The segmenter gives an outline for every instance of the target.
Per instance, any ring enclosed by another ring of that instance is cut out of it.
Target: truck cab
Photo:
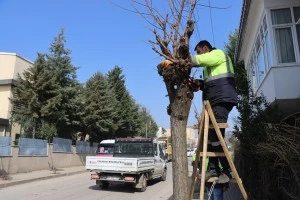
[[[110,139],[106,140],[102,140],[99,144],[97,149],[96,156],[107,157],[111,157],[113,156],[115,140],[113,139]]]

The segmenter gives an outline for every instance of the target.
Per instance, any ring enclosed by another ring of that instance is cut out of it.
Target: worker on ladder
[[[233,107],[237,105],[237,96],[233,65],[229,56],[223,51],[219,49],[213,48],[209,42],[205,40],[201,40],[196,46],[194,50],[196,51],[197,55],[191,57],[192,67],[204,67],[203,73],[204,75],[204,85],[202,89],[203,91],[203,100],[209,100],[214,114],[218,123],[227,123],[228,116]],[[213,177],[219,177],[219,181],[224,183],[228,182],[232,178],[229,164],[226,157],[211,157],[209,163],[208,169],[206,173],[206,179]],[[214,129],[210,129],[208,136],[208,151],[222,152],[223,150]],[[222,136],[225,137],[225,129],[221,129]],[[222,173],[219,165],[219,161],[223,168]],[[198,80],[193,80],[196,84],[201,82]]]

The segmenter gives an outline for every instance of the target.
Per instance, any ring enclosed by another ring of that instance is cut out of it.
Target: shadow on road
[[[97,185],[90,186],[89,189],[94,190],[99,190],[108,191],[117,192],[134,193],[136,192],[136,190],[131,184],[121,183],[110,183],[108,188],[106,189],[99,189],[101,188]],[[152,180],[149,180],[147,183],[150,187],[160,182],[160,179],[156,179]]]
[[[110,191],[115,192],[130,193],[134,193],[135,191],[135,190],[132,186],[131,184],[114,183],[110,183],[108,188],[106,189],[99,189],[101,188],[97,185],[90,186],[89,189],[93,190],[97,190]]]

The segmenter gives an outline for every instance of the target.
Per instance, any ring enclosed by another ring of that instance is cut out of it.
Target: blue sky
[[[38,52],[47,53],[51,42],[64,27],[67,42],[66,47],[72,51],[71,55],[73,64],[80,68],[77,72],[79,81],[83,83],[97,71],[106,73],[116,65],[122,67],[126,78],[126,85],[134,99],[149,110],[159,126],[169,128],[169,117],[166,112],[168,102],[167,93],[163,82],[156,70],[156,65],[163,59],[153,51],[147,41],[154,38],[153,34],[149,31],[150,25],[138,15],[124,10],[116,6],[111,2],[130,8],[130,4],[125,0],[88,0],[84,1],[80,0],[67,1],[57,0],[28,0],[24,1],[14,0],[0,0],[0,17],[1,21],[0,44],[0,51],[16,53],[34,62]],[[200,39],[205,39],[209,41],[216,47],[222,49],[228,40],[228,35],[238,27],[240,18],[242,1],[210,0],[211,6],[228,7],[227,9],[211,9],[213,28],[213,34],[209,8],[199,6],[195,14],[197,28],[191,39],[192,49]],[[194,105],[201,110],[201,92],[197,92],[194,98],[188,125],[195,124]],[[229,115],[229,125],[233,126],[232,120],[237,114],[236,109]],[[201,0],[200,4],[209,5],[209,0]]]

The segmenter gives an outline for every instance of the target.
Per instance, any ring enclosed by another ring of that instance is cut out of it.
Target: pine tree
[[[155,138],[156,136],[156,132],[158,131],[158,127],[156,123],[153,118],[149,112],[145,107],[141,106],[139,110],[141,122],[141,126],[139,132],[139,136],[141,136],[146,137],[146,133],[147,133],[147,137]]]
[[[64,30],[62,29],[61,31],[51,44],[50,48],[50,52],[47,56],[47,62],[55,78],[56,91],[57,95],[55,99],[48,104],[48,106],[43,108],[43,111],[51,113],[52,117],[51,121],[56,124],[59,136],[68,137],[77,129],[80,124],[80,116],[81,102],[78,98],[81,87],[79,83],[76,78],[76,72],[77,68],[72,64],[70,54],[70,50],[65,48],[65,43]]]
[[[49,114],[44,112],[42,108],[50,103],[54,100],[57,94],[52,91],[57,88],[53,88],[55,81],[51,73],[48,69],[48,65],[44,54],[39,54],[33,66],[26,70],[25,70],[23,74],[18,76],[14,90],[14,94],[12,98],[11,97],[11,102],[14,106],[12,113],[12,117],[16,122],[20,123],[25,131],[34,138],[41,124],[41,120],[49,118]]]
[[[12,113],[15,121],[20,123],[26,132],[32,132],[32,137],[35,137],[37,132],[38,137],[51,139],[51,136],[45,135],[45,130],[49,128],[52,136],[57,129],[57,135],[65,137],[71,137],[72,132],[80,126],[80,111],[82,103],[78,94],[81,87],[76,78],[76,68],[71,64],[70,51],[64,48],[65,39],[63,29],[54,40],[51,45],[49,54],[39,54],[33,66],[24,72],[22,76],[18,76],[16,85],[14,95],[11,101],[15,108],[14,108]],[[43,131],[43,134],[38,132]]]
[[[116,114],[114,110],[115,106],[115,98],[114,94],[108,84],[106,77],[101,73],[99,72],[95,74],[87,81],[85,90],[84,91],[84,115],[83,120],[86,127],[87,133],[88,133],[99,140],[112,137],[111,133],[115,131],[116,128],[114,124],[114,118],[116,118]]]
[[[116,132],[116,136],[119,137],[133,136],[137,134],[139,129],[141,125],[141,121],[139,117],[138,106],[135,102],[133,98],[132,98],[125,85],[125,77],[122,73],[122,69],[120,67],[116,66],[107,74],[109,86],[114,91],[116,98],[117,103],[115,109],[117,115],[114,121],[118,128]]]

